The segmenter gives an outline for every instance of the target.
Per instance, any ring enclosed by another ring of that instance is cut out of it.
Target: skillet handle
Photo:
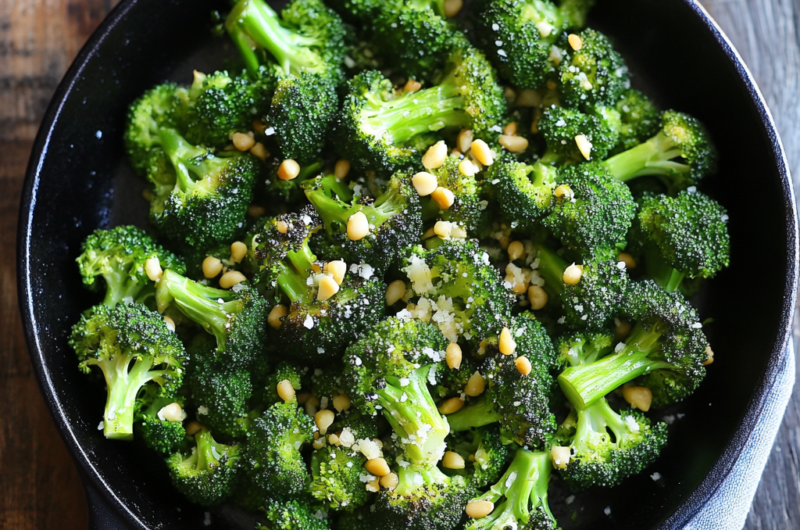
[[[88,530],[123,530],[131,528],[108,502],[96,489],[88,480],[84,480],[84,486],[88,507],[88,513],[89,519]]]

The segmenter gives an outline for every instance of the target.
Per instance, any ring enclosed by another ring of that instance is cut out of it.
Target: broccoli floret
[[[210,335],[206,340],[206,346],[199,351],[195,350],[192,354],[192,364],[188,381],[192,399],[197,408],[197,418],[219,435],[229,438],[239,438],[243,436],[249,410],[248,403],[253,394],[250,370],[234,366],[215,358],[216,345]]]
[[[410,183],[410,176],[403,174],[396,174],[389,182],[383,194],[375,200],[357,198],[348,203],[333,195],[321,185],[306,190],[306,195],[323,221],[325,235],[328,239],[331,252],[338,251],[338,256],[326,256],[332,258],[342,258],[351,263],[367,263],[379,273],[385,270],[403,249],[419,241],[422,233],[422,217],[419,196]],[[354,239],[349,233],[348,226],[350,219],[356,215],[364,215],[369,225],[369,233],[365,236]]]
[[[179,446],[186,440],[186,434],[182,420],[165,417],[163,409],[171,404],[173,409],[176,404],[183,409],[183,400],[179,397],[169,393],[165,393],[159,385],[145,385],[143,393],[137,401],[137,411],[135,415],[135,437],[143,442],[145,446],[161,454],[166,457],[178,450]]]
[[[647,247],[652,246],[655,251],[650,259],[666,261],[668,273],[656,276],[655,280],[669,292],[677,290],[684,278],[710,278],[729,265],[730,249],[730,240],[727,228],[728,215],[724,207],[709,197],[698,192],[689,193],[684,190],[675,197],[648,195],[641,200],[635,233],[642,239],[638,243]],[[652,269],[648,259],[648,270]]]
[[[289,180],[282,180],[279,176],[279,165],[275,165],[266,181],[266,187],[265,191],[268,200],[280,204],[285,204],[290,206],[303,204],[305,196],[303,186],[303,184],[322,174],[324,164],[320,159],[308,164],[300,167],[300,171],[296,178]]]
[[[504,79],[508,80],[512,85],[522,88],[538,88],[543,85],[548,75],[555,70],[559,54],[551,50],[565,30],[582,16],[576,2],[571,2],[569,6],[557,6],[546,0],[491,0],[486,2],[476,18],[478,29],[476,33],[480,45],[490,58]]]
[[[84,285],[94,290],[100,290],[105,284],[105,295],[103,303],[110,307],[122,302],[148,303],[155,293],[154,283],[145,272],[145,265],[148,260],[157,259],[162,269],[170,269],[182,274],[186,271],[181,259],[163,248],[141,229],[134,226],[120,226],[109,230],[97,230],[87,238],[83,245],[81,254],[77,259]],[[98,277],[102,278],[104,282],[98,282]]]
[[[465,343],[477,343],[476,337],[486,335],[485,331],[492,328],[494,323],[502,320],[510,311],[512,299],[503,286],[497,271],[490,264],[488,254],[479,247],[477,242],[450,240],[431,250],[426,250],[419,246],[408,248],[400,266],[407,278],[407,289],[409,304],[403,312],[404,316],[435,323],[442,334],[453,343],[462,338]]]
[[[482,518],[470,520],[465,527],[466,530],[503,530],[509,528],[518,528],[528,530],[556,530],[557,524],[548,506],[548,488],[552,465],[550,455],[546,452],[534,452],[518,448],[510,465],[501,479],[485,493],[472,501],[490,501],[494,506],[494,510],[488,515]]]
[[[160,153],[148,170],[148,178],[154,187],[150,210],[151,220],[162,235],[180,250],[188,254],[200,252],[232,239],[239,231],[244,222],[247,209],[251,201],[258,172],[257,158],[249,154],[238,152],[213,152],[204,147],[192,145],[174,129],[162,128],[157,131],[160,142]]]
[[[423,220],[427,222],[438,220],[453,222],[469,235],[475,235],[486,232],[490,223],[489,216],[490,211],[487,207],[487,203],[481,196],[481,188],[478,183],[475,175],[465,175],[458,169],[462,159],[455,156],[448,156],[440,168],[427,170],[436,177],[439,186],[448,189],[453,195],[452,204],[444,210],[429,196],[422,198],[422,204]]]
[[[259,509],[266,514],[266,521],[258,526],[258,530],[330,530],[330,525],[328,519],[318,517],[319,510],[304,499],[287,499],[271,496],[263,500],[263,506]]]
[[[634,89],[627,89],[616,103],[616,109],[620,116],[621,123],[619,132],[620,136],[618,146],[619,151],[632,148],[644,142],[658,133],[661,121],[659,109],[641,92]]]
[[[263,117],[268,109],[275,87],[275,79],[269,76],[253,77],[246,73],[234,77],[226,71],[218,71],[208,75],[195,71],[192,85],[187,89],[180,88],[176,91],[179,104],[177,120],[181,130],[185,131],[187,140],[194,144],[210,146],[221,148],[230,143],[230,133],[239,132],[252,130],[254,119]]]
[[[575,490],[585,489],[592,486],[613,487],[627,477],[640,473],[657,458],[667,441],[667,425],[661,422],[653,425],[642,413],[628,409],[622,410],[618,413],[613,410],[605,398],[601,398],[584,410],[577,409],[577,426],[569,444],[570,454],[568,462],[555,463],[565,481]]]
[[[661,118],[661,130],[648,140],[606,160],[604,164],[611,174],[622,181],[627,181],[642,176],[654,175],[659,177],[673,193],[694,185],[716,170],[716,152],[707,131],[698,120],[688,115],[674,111],[665,111]]]
[[[584,409],[618,387],[635,379],[639,386],[648,387],[652,392],[654,406],[663,406],[683,399],[695,390],[705,375],[704,363],[708,357],[708,345],[696,312],[678,293],[668,293],[649,280],[639,283],[633,283],[629,286],[621,315],[625,321],[637,322],[625,341],[624,346],[614,353],[592,363],[567,368],[558,376],[559,384],[569,400],[579,409]]]
[[[506,219],[516,223],[519,230],[529,233],[533,233],[541,227],[542,220],[549,214],[554,199],[553,192],[556,186],[557,178],[557,169],[546,163],[539,162],[532,165],[517,162],[513,157],[507,156],[499,159],[489,169],[486,180],[493,183],[501,210]]]
[[[163,275],[157,286],[156,300],[161,313],[170,307],[175,307],[190,320],[198,324],[208,333],[214,336],[217,342],[217,358],[222,360],[231,367],[249,369],[253,361],[259,358],[266,349],[266,331],[264,325],[270,310],[268,301],[256,293],[246,282],[238,284],[230,290],[218,289],[195,282],[168,269]]]
[[[616,110],[605,107],[595,109],[597,114],[581,112],[575,109],[569,109],[553,106],[545,110],[538,124],[539,131],[544,135],[548,150],[567,158],[574,162],[581,162],[585,160],[604,160],[606,156],[615,146],[619,139],[620,117]],[[590,157],[586,157],[579,148],[576,139],[581,136],[590,143]]]
[[[603,332],[595,333],[577,332],[560,338],[557,345],[559,364],[565,367],[582,364],[589,364],[610,353],[614,346],[614,336]]]
[[[166,127],[175,127],[179,100],[177,96],[179,89],[178,85],[174,83],[164,83],[151,88],[140,97],[128,108],[127,121],[124,140],[131,164],[140,176],[145,176],[154,162],[154,151],[161,147],[160,129]]]
[[[264,373],[265,377],[258,377],[254,383],[256,386],[256,394],[257,400],[265,407],[283,401],[277,390],[277,385],[283,381],[288,381],[296,392],[300,390],[303,386],[303,378],[305,375],[305,370],[301,367],[293,363],[286,361],[281,361],[275,366],[274,370],[266,370],[259,368],[255,371],[257,374]]]
[[[412,462],[434,466],[441,459],[445,447],[444,440],[449,432],[449,427],[438,411],[428,389],[429,375],[443,359],[447,342],[432,325],[414,320],[401,320],[390,318],[377,324],[362,334],[358,341],[351,345],[345,353],[345,382],[352,391],[355,404],[364,414],[375,415],[379,409],[391,425],[403,446],[405,457]]]
[[[623,58],[613,47],[608,37],[597,31],[590,29],[586,29],[577,34],[583,43],[577,51],[571,45],[565,46],[566,55],[558,65],[563,100],[569,107],[584,108],[588,105],[614,105],[630,84],[628,70]]]
[[[445,474],[463,476],[474,489],[481,489],[495,483],[500,478],[507,466],[513,451],[511,445],[504,445],[498,425],[491,425],[485,427],[473,429],[461,432],[451,433],[447,440],[448,444],[448,450],[458,453],[465,461],[465,468],[460,470],[444,469]]]
[[[507,320],[487,329],[487,333],[479,336],[482,340],[478,352],[485,358],[479,370],[486,382],[485,396],[447,417],[453,431],[482,426],[494,421],[499,421],[504,435],[519,444],[534,447],[543,447],[549,437],[555,430],[556,424],[554,415],[549,411],[549,400],[553,381],[549,371],[556,365],[556,354],[552,343],[543,326],[526,313],[519,317]],[[507,328],[515,344],[513,355],[507,354],[499,350],[499,336]],[[522,375],[516,365],[516,359],[525,356],[533,366],[530,374]]]
[[[216,442],[210,430],[204,427],[193,436],[196,444],[191,451],[175,453],[166,459],[173,485],[190,501],[203,506],[220,504],[230,497],[235,489],[240,474],[240,449],[238,445],[226,445]]]
[[[313,452],[311,463],[313,480],[310,487],[310,492],[312,496],[329,508],[336,511],[354,511],[368,502],[371,496],[361,479],[365,472],[364,464],[368,461],[361,453],[346,447],[338,447],[330,445]]]
[[[569,248],[586,256],[600,256],[604,250],[624,245],[624,239],[634,218],[636,205],[628,187],[613,177],[598,163],[589,163],[565,168],[558,172],[557,180],[559,185],[555,192],[550,212],[543,220],[543,224]]]
[[[300,451],[302,444],[313,441],[313,433],[316,429],[313,419],[300,410],[295,399],[287,401],[273,404],[260,416],[254,419],[247,434],[247,442],[243,455],[243,463],[250,487],[263,498],[269,495],[293,496],[304,492],[312,481]]]
[[[561,14],[566,18],[568,27],[575,29],[582,29],[586,24],[586,19],[589,12],[594,4],[594,0],[561,0],[557,2]]]
[[[338,291],[326,298],[320,299],[320,281],[331,283],[331,274],[324,271],[307,244],[316,225],[316,215],[313,209],[301,211],[299,215],[279,216],[274,223],[268,224],[259,239],[257,253],[263,264],[262,276],[269,287],[276,288],[289,303],[278,308],[282,313],[278,323],[272,324],[273,332],[281,339],[275,344],[293,344],[292,357],[305,360],[325,360],[335,358],[364,330],[382,318],[385,312],[385,286],[379,278],[367,273],[366,265],[351,267],[337,287]]]
[[[250,73],[255,76],[273,75],[278,78],[277,85],[266,121],[274,131],[276,140],[284,156],[305,163],[314,161],[327,138],[327,131],[338,107],[336,88],[343,78],[341,66],[345,53],[344,39],[345,27],[338,15],[318,0],[294,0],[282,11],[280,19],[264,0],[240,0],[230,12],[225,25],[229,34],[238,47]]]
[[[88,374],[93,366],[97,366],[103,372],[107,390],[107,399],[103,419],[103,427],[106,438],[128,440],[133,439],[133,421],[139,397],[146,385],[157,385],[161,387],[161,395],[172,396],[182,384],[187,356],[185,349],[175,333],[170,330],[159,314],[139,304],[120,304],[112,308],[102,305],[96,306],[85,312],[78,323],[73,326],[69,344],[75,351],[80,362],[79,369]]]
[[[476,137],[491,140],[497,136],[496,130],[506,111],[506,103],[492,67],[480,51],[467,46],[459,46],[451,54],[444,69],[446,73],[437,85],[411,93],[398,93],[393,90],[392,83],[379,72],[373,71],[360,74],[350,81],[342,115],[338,124],[339,141],[344,155],[353,164],[364,169],[393,171],[415,165],[427,147],[439,140],[438,131],[473,129]]]

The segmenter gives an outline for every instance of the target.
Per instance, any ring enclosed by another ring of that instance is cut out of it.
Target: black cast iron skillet
[[[656,484],[647,475],[630,479],[618,488],[584,494],[568,508],[559,498],[556,480],[551,505],[565,529],[613,528],[679,528],[700,508],[729,472],[762,408],[767,390],[786,350],[797,285],[797,222],[792,188],[780,142],[766,106],[742,62],[722,33],[699,6],[688,0],[599,0],[590,24],[612,35],[634,73],[634,84],[646,90],[660,105],[693,113],[707,124],[720,150],[720,174],[705,186],[731,212],[732,266],[710,284],[702,309],[703,317],[713,316],[717,323],[707,327],[717,358],[700,390],[677,411],[686,415],[672,426],[669,448],[652,469],[664,477]],[[227,7],[223,0],[124,0],[98,29],[80,53],[54,95],[33,148],[21,203],[18,242],[19,299],[31,358],[43,392],[58,427],[83,476],[86,485],[93,528],[204,528],[206,514],[174,494],[159,459],[130,444],[105,440],[97,427],[102,415],[104,394],[76,370],[77,361],[65,342],[69,328],[94,300],[82,287],[74,260],[85,237],[96,228],[146,221],[146,205],[140,195],[144,185],[132,175],[126,164],[121,138],[127,105],[147,88],[167,78],[189,83],[192,69],[209,70],[222,67],[228,54],[223,40],[211,37],[209,11]],[[211,528],[252,528],[252,522],[224,507],[210,512]],[[612,510],[610,519],[602,511],[607,505]],[[569,516],[574,510],[580,515],[574,523]]]

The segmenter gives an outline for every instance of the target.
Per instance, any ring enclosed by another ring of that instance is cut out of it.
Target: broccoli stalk
[[[641,176],[659,176],[672,191],[677,191],[695,184],[708,174],[714,171],[716,163],[716,154],[710,138],[702,124],[693,117],[673,111],[665,111],[662,116],[661,130],[650,139],[610,158],[603,163],[612,175],[621,180],[626,182]]]
[[[463,407],[458,411],[447,416],[448,422],[452,431],[457,432],[467,431],[471,429],[485,426],[496,422],[501,419],[501,414],[496,412],[492,400],[483,395],[478,399]]]
[[[102,370],[107,388],[107,397],[104,414],[104,435],[111,439],[132,440],[134,416],[137,409],[137,399],[144,386],[151,382],[158,383],[168,395],[180,386],[184,371],[183,366],[187,359],[185,349],[177,337],[166,325],[159,315],[138,304],[120,304],[112,308],[102,305],[96,306],[83,314],[80,321],[73,327],[70,344],[75,350],[80,361],[79,370],[88,374],[94,365]]]
[[[230,160],[213,156],[206,148],[193,145],[184,139],[177,130],[170,128],[161,128],[159,132],[162,147],[170,160],[175,170],[177,188],[186,195],[196,189],[200,192],[206,191],[208,195],[215,193],[214,178],[207,181],[206,177],[210,175],[215,176],[220,174],[230,165]]]
[[[535,530],[556,529],[556,523],[547,503],[549,480],[552,467],[550,455],[546,452],[533,452],[519,448],[503,477],[485,493],[472,501],[487,501],[495,505],[494,510],[483,518],[471,520],[465,528],[467,530],[498,530],[508,528],[529,528]]]

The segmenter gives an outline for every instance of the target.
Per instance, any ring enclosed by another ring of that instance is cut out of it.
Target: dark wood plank
[[[800,182],[800,29],[800,4],[792,0],[704,0],[703,4],[727,34],[749,67],[758,83],[771,110],[782,138],[796,187]],[[796,387],[747,520],[746,530],[772,530],[800,528],[800,412],[800,388]],[[800,320],[796,319],[794,336],[796,343],[800,347]]]
[[[86,502],[76,467],[68,454],[47,410],[32,371],[24,341],[17,303],[15,260],[17,214],[24,173],[34,136],[50,98],[74,56],[116,1],[108,0],[26,0],[0,2],[0,150],[3,154],[0,158],[0,411],[0,507],[0,528],[14,530],[62,528],[75,529],[85,528],[87,523]]]

